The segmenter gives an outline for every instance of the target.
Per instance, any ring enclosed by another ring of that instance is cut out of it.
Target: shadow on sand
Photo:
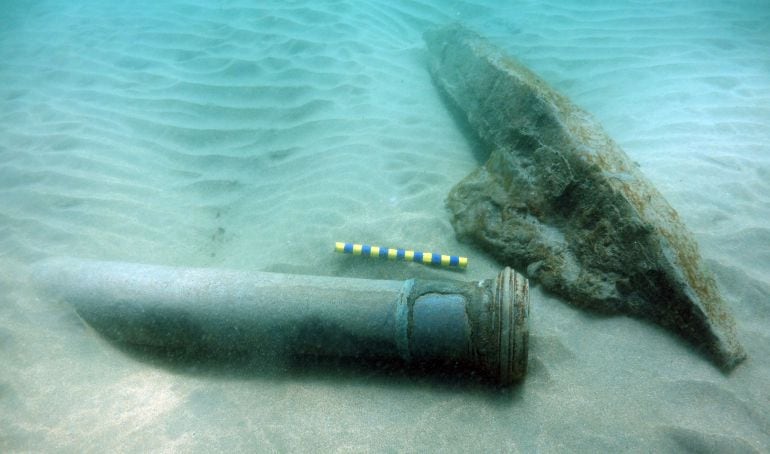
[[[285,356],[239,351],[216,351],[197,348],[176,350],[123,343],[107,339],[110,344],[133,359],[151,366],[165,369],[175,374],[209,378],[215,380],[257,380],[331,383],[343,385],[354,385],[358,383],[367,386],[399,388],[427,388],[432,392],[467,393],[478,395],[500,405],[512,405],[521,391],[521,382],[504,388],[476,372],[460,365],[442,363],[411,365],[400,361],[365,358],[336,358],[313,356]]]

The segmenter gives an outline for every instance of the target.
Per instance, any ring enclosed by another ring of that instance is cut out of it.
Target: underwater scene
[[[477,0],[181,1],[5,0],[0,9],[0,452],[769,452],[770,438],[770,5],[766,0],[710,1],[507,1]]]

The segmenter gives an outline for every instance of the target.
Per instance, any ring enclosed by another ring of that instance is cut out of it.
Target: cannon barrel
[[[510,268],[503,269],[496,278],[473,282],[411,279],[403,281],[314,276],[199,268],[187,268],[66,258],[50,258],[33,265],[34,278],[53,295],[72,304],[81,317],[101,334],[117,342],[173,349],[203,348],[252,352],[276,355],[313,355],[349,358],[394,360],[409,365],[431,364],[466,367],[479,371],[501,385],[508,385],[526,374],[528,348],[528,281]]]

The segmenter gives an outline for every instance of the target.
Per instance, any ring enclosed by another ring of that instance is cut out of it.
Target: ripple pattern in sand
[[[477,165],[480,158],[448,113],[426,73],[421,32],[430,25],[459,20],[489,36],[598,118],[679,211],[697,237],[739,319],[752,360],[732,377],[723,377],[670,338],[634,321],[596,319],[543,296],[532,316],[537,330],[531,380],[514,396],[481,396],[466,391],[437,392],[419,384],[392,387],[355,380],[341,384],[319,381],[226,383],[211,394],[212,382],[152,373],[153,389],[173,390],[174,400],[153,422],[149,436],[119,439],[121,449],[144,451],[141,439],[186,451],[202,447],[194,438],[174,437],[171,426],[196,427],[242,452],[260,445],[291,452],[313,446],[364,451],[390,446],[403,450],[455,450],[586,451],[627,449],[629,439],[676,450],[737,447],[750,451],[768,445],[768,256],[770,205],[770,10],[757,1],[703,2],[423,1],[273,1],[43,2],[7,2],[0,16],[0,258],[0,347],[5,358],[0,376],[0,424],[21,446],[78,451],[93,438],[113,447],[115,427],[102,423],[121,405],[142,404],[141,396],[126,395],[108,410],[93,402],[91,388],[122,389],[120,374],[144,367],[100,347],[73,327],[42,315],[52,307],[39,305],[32,313],[29,295],[13,278],[14,265],[54,253],[173,264],[227,266],[297,272],[396,278],[439,274],[425,267],[380,265],[337,257],[330,250],[335,239],[429,248],[473,256],[474,266],[463,278],[488,278],[499,266],[467,245],[457,243],[442,204],[447,190]],[[212,419],[208,400],[197,408],[196,397],[211,395],[235,404]],[[104,366],[85,356],[97,350],[124,369]],[[289,437],[282,427],[311,427]],[[400,447],[389,435],[405,433]],[[67,383],[67,393],[56,392],[58,381]],[[472,437],[465,436],[467,426],[481,429]],[[91,430],[80,438],[72,428]],[[57,334],[40,341],[40,331]]]
[[[0,120],[2,159],[0,190],[8,201],[0,214],[6,219],[8,248],[26,256],[54,253],[86,254],[150,260],[208,263],[225,260],[244,247],[256,253],[235,260],[258,263],[274,251],[291,255],[319,245],[326,253],[330,239],[355,233],[349,222],[377,223],[419,217],[443,204],[436,184],[446,189],[464,173],[457,163],[471,162],[460,142],[447,117],[431,118],[418,110],[437,111],[441,107],[434,95],[416,99],[416,93],[432,89],[420,59],[420,32],[390,6],[352,2],[287,5],[279,1],[257,6],[233,3],[225,7],[179,2],[159,10],[88,4],[43,14],[4,33],[1,99],[5,106]],[[230,251],[227,243],[239,243]]]

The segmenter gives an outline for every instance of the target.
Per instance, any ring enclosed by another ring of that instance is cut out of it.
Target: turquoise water
[[[764,451],[770,443],[770,252],[770,5],[766,2],[509,2],[459,1],[191,2],[4,2],[0,12],[0,363],[0,450],[69,451],[97,450],[416,451]],[[432,378],[346,369],[262,374],[226,367],[179,367],[126,354],[100,338],[66,305],[39,294],[29,279],[26,265],[53,254],[185,266],[204,266],[339,276],[397,279],[412,277],[479,279],[495,276],[501,265],[455,237],[443,202],[449,189],[484,160],[447,111],[427,73],[422,30],[457,20],[484,34],[596,117],[676,209],[693,233],[735,316],[750,360],[727,377],[666,332],[624,317],[596,318],[533,289],[531,369],[526,383],[506,392]],[[468,256],[472,266],[463,274],[410,264],[357,260],[332,253],[334,241],[349,241],[441,251]]]

